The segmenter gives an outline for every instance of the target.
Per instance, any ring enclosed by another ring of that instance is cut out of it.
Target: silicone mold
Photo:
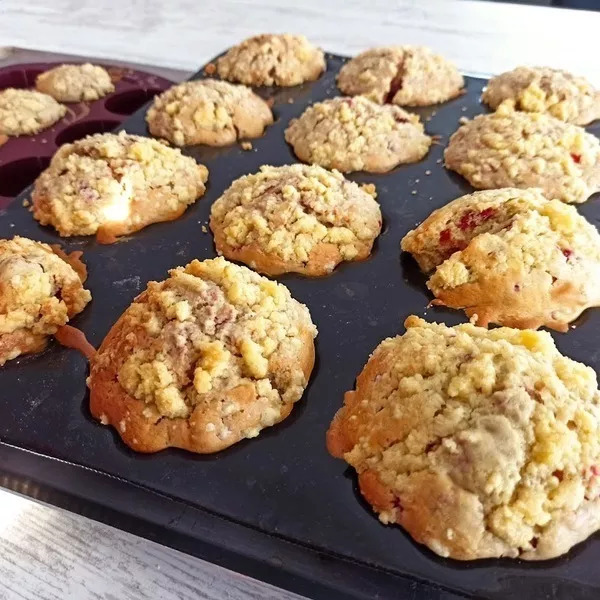
[[[35,135],[15,137],[0,136],[0,209],[5,208],[12,199],[35,180],[42,170],[46,168],[52,156],[60,145],[74,141],[90,134],[106,132],[115,129],[128,117],[159,93],[171,86],[173,82],[161,77],[140,71],[107,65],[102,65],[108,70],[115,86],[114,92],[98,100],[91,102],[65,103],[67,114],[53,126]],[[33,63],[8,66],[0,69],[0,91],[10,87],[19,88],[31,88],[35,86],[36,77],[41,73],[62,63]]]

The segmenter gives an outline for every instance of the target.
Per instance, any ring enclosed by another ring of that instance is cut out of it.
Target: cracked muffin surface
[[[530,67],[520,66],[515,69],[491,78],[482,94],[482,100],[494,110],[503,103],[520,111],[547,113],[561,120],[579,125],[585,125],[600,118],[600,93],[585,78],[576,76],[566,71],[544,67]]]
[[[66,114],[66,107],[60,104],[52,97],[34,90],[8,88],[0,92],[0,134],[11,136],[29,135],[37,133],[51,126]]]
[[[212,206],[210,224],[215,237],[217,251],[232,260],[239,260],[263,273],[275,275],[287,272],[298,272],[306,275],[317,276],[329,274],[341,261],[361,260],[369,256],[373,244],[381,229],[381,211],[373,196],[355,183],[347,180],[337,171],[328,171],[322,167],[295,164],[280,167],[262,166],[259,172],[236,180]],[[373,195],[375,186],[365,186]]]
[[[37,90],[51,96],[55,99],[62,102],[71,102],[92,101],[101,98],[114,91],[115,87],[108,72],[102,67],[88,63],[77,65],[63,64],[42,73],[36,78],[36,86]]]
[[[345,172],[359,171],[386,172],[402,163],[416,162],[427,154],[432,141],[424,132],[424,128],[418,116],[393,105],[379,105],[364,97],[359,96],[351,98],[338,97],[313,104],[306,109],[300,117],[291,120],[285,132],[285,139],[293,148],[295,153],[302,161]]]
[[[357,380],[356,389],[346,393],[343,407],[335,415],[327,435],[328,450],[336,457],[344,458],[357,472],[361,493],[385,524],[398,523],[414,538],[441,556],[464,560],[499,557],[539,560],[559,556],[600,528],[600,397],[594,370],[559,354],[549,333],[503,328],[488,330],[467,324],[452,327],[430,323],[413,316],[406,319],[406,334],[384,340],[375,350]]]
[[[242,138],[255,138],[262,135],[266,127],[273,122],[273,115],[267,103],[245,86],[207,79],[196,81],[189,81],[174,86],[155,97],[146,117],[150,134],[164,138],[179,146],[201,144],[216,146],[229,145]]]
[[[538,189],[507,188],[480,192],[461,197],[434,212],[420,225],[402,239],[402,249],[411,253],[425,272],[432,272],[427,285],[437,298],[436,303],[462,309],[480,325],[485,326],[491,323],[521,328],[549,327],[562,331],[587,308],[600,305],[600,236],[596,228],[572,207],[557,200],[547,200]]]
[[[494,113],[478,116],[462,125],[451,137],[444,153],[445,167],[459,173],[477,189],[489,189],[507,187],[540,187],[547,197],[573,203],[585,202],[590,195],[600,190],[600,141],[593,135],[588,133],[581,127],[566,123],[546,114],[517,112],[504,105]]]
[[[146,291],[137,297],[112,328],[91,363],[89,383],[91,412],[99,421],[114,426],[127,445],[140,452],[153,452],[172,446],[200,453],[216,452],[246,438],[255,437],[264,428],[283,420],[303,394],[314,364],[314,339],[317,332],[307,308],[292,298],[286,287],[221,258],[199,261],[195,260],[186,266],[171,270],[169,278],[161,282],[150,282]]]
[[[62,146],[54,155],[48,168],[37,178],[32,195],[32,210],[34,218],[44,225],[52,225],[61,236],[96,235],[101,242],[112,242],[116,237],[140,230],[149,224],[176,219],[198,198],[204,194],[208,171],[203,165],[197,164],[193,158],[183,156],[180,151],[154,139],[128,134],[123,131],[117,134],[96,134]]]
[[[71,318],[82,311],[91,299],[90,292],[82,287],[86,277],[86,268],[79,259],[81,253],[77,251],[67,256],[58,246],[54,247],[16,235],[12,240],[0,239],[0,365],[23,354],[38,352],[44,349],[49,335],[53,334]]]
[[[424,106],[447,101],[459,95],[464,88],[464,79],[453,64],[427,47],[406,45],[373,48],[360,54],[345,64],[341,69],[337,77],[338,88],[344,93],[351,96],[362,95],[379,104],[388,103],[404,106]]]
[[[307,81],[316,80],[325,69],[326,65],[323,51],[314,46],[303,35],[279,34],[261,34],[247,39],[232,48],[216,61],[217,74],[223,79],[253,86],[295,86]]]

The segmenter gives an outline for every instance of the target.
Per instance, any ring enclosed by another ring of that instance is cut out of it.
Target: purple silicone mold
[[[107,65],[103,65],[109,72],[116,88],[113,93],[93,102],[65,103],[67,114],[53,126],[35,135],[15,137],[0,136],[0,210],[8,205],[12,199],[26,187],[48,166],[50,159],[60,145],[74,141],[90,134],[111,131],[119,125],[131,114],[156,95],[171,86],[173,82],[161,77],[132,69]],[[20,64],[0,68],[0,91],[9,87],[22,88],[34,88],[36,76],[62,62]]]

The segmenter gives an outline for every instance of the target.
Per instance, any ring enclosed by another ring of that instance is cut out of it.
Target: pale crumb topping
[[[503,104],[496,113],[478,116],[464,124],[452,136],[444,155],[446,166],[466,177],[473,186],[480,189],[503,187],[540,187],[547,196],[558,198],[566,202],[583,202],[593,193],[600,189],[600,143],[596,137],[586,132],[583,128],[565,123],[546,114],[515,112]]]
[[[499,328],[490,331],[467,324],[451,327],[408,317],[406,334],[382,341],[370,358],[371,371],[347,401],[341,417],[346,421],[356,415],[351,431],[352,448],[344,457],[358,472],[373,471],[395,498],[380,515],[381,521],[417,524],[406,511],[424,501],[421,492],[437,494],[435,489],[420,490],[420,482],[443,486],[449,504],[442,507],[449,522],[427,524],[427,529],[413,531],[438,554],[460,558],[505,555],[529,558],[553,556],[567,550],[574,540],[556,540],[556,527],[597,499],[600,493],[600,395],[594,370],[559,354],[549,333]]]
[[[216,66],[219,77],[253,86],[292,86],[316,79],[325,69],[325,60],[323,52],[314,46],[303,35],[279,34],[262,34],[247,39],[232,48],[223,56],[217,60]]]
[[[563,121],[584,125],[600,117],[600,94],[586,79],[561,70],[544,67],[526,67],[522,66],[492,78],[482,94],[482,100],[494,109],[504,103],[509,107],[528,112],[547,113]]]
[[[90,292],[83,288],[81,279],[72,266],[56,254],[51,247],[43,243],[16,236],[12,240],[0,239],[0,365],[26,350],[8,341],[15,338],[15,334],[23,334],[22,338],[26,341],[27,336],[45,336],[53,334],[73,316],[82,311],[91,298]]]
[[[43,224],[52,224],[62,236],[94,234],[102,227],[115,225],[121,234],[138,230],[151,223],[174,218],[204,193],[208,172],[204,166],[197,164],[193,158],[183,156],[179,150],[153,139],[129,134],[122,131],[117,134],[96,134],[62,146],[53,157],[49,167],[36,180],[33,196],[33,216]]]
[[[259,430],[280,420],[287,406],[300,399],[307,382],[298,360],[307,336],[312,340],[317,332],[307,308],[293,299],[286,287],[218,257],[200,262],[196,260],[186,266],[172,270],[167,281],[150,283],[146,292],[125,312],[125,338],[132,336],[133,352],[115,359],[111,346],[97,354],[93,369],[100,370],[115,360],[120,361],[117,378],[120,384],[130,395],[145,402],[149,411],[171,419],[190,418],[194,408],[202,407],[203,415],[193,417],[206,420],[202,429],[223,439],[231,435],[232,420],[253,409],[243,402],[244,394],[235,392],[249,386],[260,411],[251,430],[242,433],[246,438],[256,435]]]
[[[162,137],[179,146],[197,144],[204,144],[220,146],[230,144],[241,138],[253,138],[261,136],[265,127],[273,122],[272,113],[267,103],[245,86],[210,80],[188,81],[174,86],[156,97],[146,116],[150,131],[153,135]]]
[[[334,168],[344,172],[364,170],[375,172],[384,172],[401,163],[414,162],[421,159],[427,153],[432,139],[424,133],[424,128],[417,115],[407,112],[396,106],[387,105],[381,106],[361,96],[352,98],[335,97],[309,106],[299,118],[292,120],[285,132],[286,141],[292,145],[297,156],[305,162],[315,163],[327,168]]]
[[[474,312],[479,302],[487,308],[498,303],[497,313],[502,314],[502,305],[508,302],[499,281],[513,294],[511,310],[518,307],[524,319],[528,312],[547,315],[531,327],[550,325],[561,328],[576,317],[586,308],[600,303],[600,236],[595,228],[572,207],[557,200],[547,200],[539,189],[508,189],[479,192],[459,198],[435,212],[420,226],[406,235],[401,248],[412,253],[425,271],[435,270],[427,284],[437,297],[469,283],[471,292],[462,300]]]
[[[48,94],[57,100],[63,102],[93,101],[103,97],[114,91],[115,87],[108,72],[104,68],[88,63],[77,65],[62,64],[42,73],[36,78],[36,88],[41,92]]]
[[[367,253],[381,228],[381,211],[373,197],[375,190],[372,185],[362,189],[355,183],[348,181],[337,171],[328,171],[316,165],[310,166],[296,164],[282,167],[262,166],[258,173],[240,178],[211,206],[211,228],[222,229],[227,245],[234,248],[255,244],[264,252],[288,262],[304,264],[308,262],[315,247],[321,244],[332,244],[338,248],[342,260],[352,260],[368,246]]]
[[[46,129],[55,123],[66,114],[66,107],[60,104],[51,96],[32,90],[8,88],[0,91],[0,134],[11,136],[30,135]]]
[[[446,101],[458,95],[464,86],[464,80],[454,65],[443,57],[433,52],[427,47],[406,45],[374,48],[366,51],[352,59],[342,67],[337,78],[338,86],[343,93],[350,95],[362,95],[377,103],[390,103],[407,106],[422,106]]]

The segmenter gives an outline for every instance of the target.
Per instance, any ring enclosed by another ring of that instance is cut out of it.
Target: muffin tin
[[[329,278],[309,279],[294,275],[278,277],[299,301],[306,303],[319,330],[316,367],[304,396],[284,422],[215,455],[201,456],[172,449],[153,455],[139,455],[128,449],[112,429],[101,426],[90,417],[86,387],[87,363],[82,356],[53,342],[43,354],[10,361],[0,370],[0,484],[59,505],[314,598],[334,599],[413,598],[544,598],[595,599],[600,597],[600,570],[595,566],[600,552],[600,535],[595,535],[560,559],[534,564],[505,559],[463,563],[441,558],[411,540],[399,526],[382,526],[357,491],[355,474],[343,461],[330,458],[325,447],[325,431],[372,350],[383,338],[404,332],[402,321],[411,313],[452,324],[466,320],[461,312],[426,307],[430,298],[414,260],[400,252],[400,239],[434,209],[471,190],[467,183],[441,165],[443,148],[463,116],[471,117],[484,111],[478,99],[486,81],[467,77],[466,95],[447,103],[418,111],[429,133],[440,138],[423,161],[380,175],[352,174],[350,180],[376,183],[385,226],[368,261],[341,265]],[[96,347],[119,315],[151,279],[163,280],[169,268],[215,255],[211,233],[203,233],[211,206],[233,179],[256,170],[263,164],[281,165],[297,162],[282,136],[286,125],[311,103],[338,94],[334,78],[346,58],[327,55],[328,70],[318,81],[293,88],[257,90],[264,97],[273,99],[276,121],[248,152],[236,144],[226,148],[190,147],[183,150],[210,169],[207,192],[175,222],[155,224],[111,246],[99,246],[93,238],[59,238],[52,229],[41,227],[21,204],[29,190],[7,205],[0,217],[0,237],[21,235],[83,251],[89,271],[88,286],[94,298],[89,306],[72,321]],[[561,353],[599,369],[598,332],[600,310],[588,310],[568,334],[553,334]],[[144,106],[123,125],[128,132],[147,135]],[[592,198],[579,209],[595,225],[600,217],[598,201]]]
[[[47,167],[52,156],[60,145],[70,142],[90,134],[111,131],[149,100],[172,85],[171,81],[155,75],[127,68],[102,65],[108,70],[115,87],[114,92],[94,102],[64,103],[67,108],[67,114],[51,127],[32,136],[8,137],[0,135],[0,210],[8,205],[13,198],[34,181],[41,171]],[[29,63],[0,68],[0,91],[9,87],[20,88],[34,88],[36,77],[41,73],[63,63]]]

